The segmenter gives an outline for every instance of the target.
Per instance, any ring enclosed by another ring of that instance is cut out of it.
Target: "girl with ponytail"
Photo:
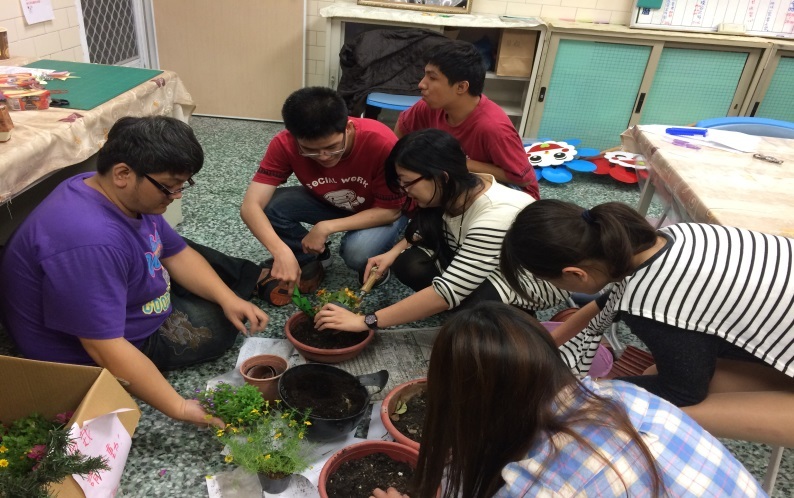
[[[794,446],[794,431],[784,429],[794,425],[794,239],[717,225],[682,223],[655,230],[642,216],[624,204],[610,202],[588,209],[563,201],[543,200],[530,205],[520,212],[504,239],[500,266],[505,279],[520,295],[524,292],[522,287],[525,271],[564,290],[593,294],[610,285],[609,291],[585,306],[562,326],[555,338],[567,364],[577,372],[585,371],[603,331],[614,321],[622,320],[647,346],[657,364],[643,375],[623,378],[678,405],[716,436]]]

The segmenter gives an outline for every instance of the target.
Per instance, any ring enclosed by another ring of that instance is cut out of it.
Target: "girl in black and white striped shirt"
[[[498,268],[502,240],[516,213],[535,200],[526,193],[498,184],[491,175],[470,173],[467,168],[467,158],[458,141],[446,132],[434,129],[424,129],[404,136],[397,142],[386,163],[386,183],[395,191],[401,190],[417,205],[406,231],[406,237],[386,253],[370,258],[365,274],[376,264],[381,273],[391,269],[399,280],[414,290],[415,294],[364,317],[354,314],[335,305],[327,305],[316,315],[315,324],[320,331],[326,328],[348,331],[365,331],[368,325],[372,328],[388,327],[426,318],[443,311],[483,301],[500,301],[529,310],[545,309],[564,301],[568,294],[543,281],[529,279],[524,284],[528,290],[523,300],[507,285]]]
[[[703,224],[678,224],[656,231],[632,208],[619,203],[606,203],[587,210],[567,202],[544,200],[523,209],[506,235],[500,265],[508,283],[517,285],[524,270],[565,290],[592,294],[613,283],[612,291],[582,308],[558,333],[557,341],[570,368],[583,374],[602,333],[614,320],[623,320],[646,345],[656,361],[656,368],[642,376],[624,378],[680,406],[715,435],[793,446],[794,438],[794,348],[794,240],[736,228]]]

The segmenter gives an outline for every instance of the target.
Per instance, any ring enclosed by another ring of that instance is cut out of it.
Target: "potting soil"
[[[328,479],[326,483],[326,491],[329,498],[369,498],[372,494],[373,489],[378,488],[385,490],[389,487],[393,487],[401,492],[410,494],[409,484],[413,476],[413,470],[407,463],[396,461],[384,453],[374,453],[355,460],[344,462],[339,467]]]
[[[332,371],[318,371],[303,373],[301,375],[287,376],[283,378],[285,398],[289,405],[299,410],[311,409],[311,416],[328,419],[336,419],[348,417],[361,412],[368,400],[367,391],[361,385],[358,379],[340,370],[339,374]]]
[[[394,426],[399,432],[415,442],[420,443],[422,438],[422,432],[426,409],[426,392],[423,392],[409,399],[407,403],[407,410],[403,413],[399,415],[399,420],[390,419]]]
[[[311,320],[306,319],[296,321],[291,330],[291,334],[296,340],[305,345],[321,349],[340,349],[350,347],[360,343],[366,339],[370,332],[351,333],[349,332],[337,332],[330,330],[319,331],[315,329]]]

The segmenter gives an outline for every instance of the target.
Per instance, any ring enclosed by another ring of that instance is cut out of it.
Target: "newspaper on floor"
[[[425,328],[399,329],[378,331],[371,342],[360,355],[350,360],[333,365],[357,376],[369,374],[384,369],[389,372],[389,381],[380,393],[373,394],[371,402],[383,400],[390,390],[402,383],[426,376],[432,345],[439,327]],[[262,354],[274,354],[287,359],[290,366],[306,363],[305,359],[301,357],[288,340],[251,337],[246,339],[242,346],[234,369],[210,380],[207,386],[212,388],[220,381],[234,385],[244,384],[239,368],[245,360],[252,356]]]
[[[426,376],[432,345],[438,331],[438,327],[428,328],[384,330],[376,333],[374,339],[357,358],[334,365],[354,375],[365,375],[385,369],[389,372],[389,380],[385,388],[372,396],[372,409],[369,417],[362,422],[369,440],[393,440],[386,431],[380,418],[381,402],[392,388],[407,381]],[[272,354],[287,358],[290,366],[306,363],[287,339],[271,339],[251,337],[246,339],[242,346],[234,369],[210,380],[207,387],[214,387],[219,381],[239,386],[244,383],[239,368],[247,358],[260,354]],[[294,476],[289,488],[277,496],[284,498],[316,497],[319,475],[325,462],[338,450],[364,440],[351,434],[346,437],[331,441],[318,443],[313,452],[312,465],[302,475]],[[262,493],[257,476],[238,469],[205,477],[210,498],[230,498],[258,496]]]

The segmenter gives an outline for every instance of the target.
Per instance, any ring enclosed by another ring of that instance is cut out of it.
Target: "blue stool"
[[[408,109],[421,99],[421,96],[399,95],[380,93],[371,93],[367,96],[366,105],[387,109],[402,111]]]

